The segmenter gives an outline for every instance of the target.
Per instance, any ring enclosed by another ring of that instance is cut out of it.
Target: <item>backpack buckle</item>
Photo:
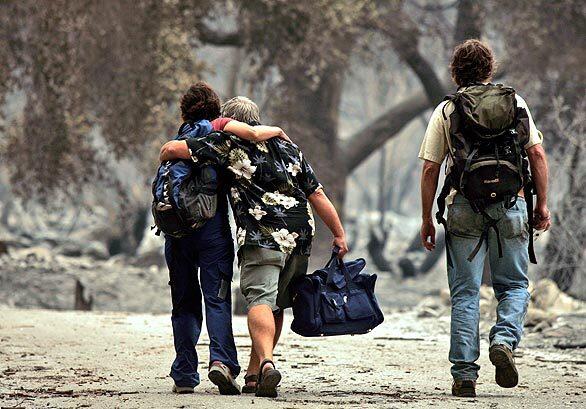
[[[172,207],[170,204],[162,202],[158,202],[156,205],[156,210],[161,211],[166,211],[172,209]]]

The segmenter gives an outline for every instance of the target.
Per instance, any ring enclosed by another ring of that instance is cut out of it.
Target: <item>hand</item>
[[[179,141],[173,140],[175,141],[170,141],[164,144],[161,149],[159,159],[162,162],[175,159],[190,159],[189,150],[187,144],[184,140]]]
[[[168,160],[170,160],[169,155],[171,145],[173,141],[169,141],[162,146],[160,150],[159,159],[160,162],[164,162]]]
[[[421,231],[421,240],[423,245],[428,251],[432,251],[435,247],[436,232],[432,219],[427,219],[422,222]]]
[[[334,247],[339,247],[338,258],[342,259],[347,252],[349,251],[345,236],[340,236],[342,237],[334,237],[333,244]]]
[[[279,138],[292,143],[291,139],[288,136],[282,129],[280,129],[280,133],[276,136]]]
[[[540,204],[538,203],[534,210],[534,214],[533,227],[537,230],[542,230],[547,231],[551,226],[551,215],[549,210],[546,204]]]

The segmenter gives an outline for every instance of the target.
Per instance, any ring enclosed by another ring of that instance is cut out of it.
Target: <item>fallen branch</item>
[[[535,358],[535,359],[540,362],[555,363],[571,363],[579,365],[583,365],[586,364],[586,360],[550,360],[539,356]]]
[[[398,337],[376,337],[373,339],[377,340],[381,340],[398,341],[425,341],[425,339],[424,338],[420,338],[414,337],[416,338]]]
[[[554,347],[560,349],[564,350],[569,349],[577,349],[586,348],[586,342],[581,342],[583,343],[559,343],[554,345]]]

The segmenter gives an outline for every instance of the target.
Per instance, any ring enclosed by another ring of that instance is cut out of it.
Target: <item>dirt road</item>
[[[194,395],[172,395],[168,371],[173,355],[170,321],[169,316],[114,313],[93,313],[0,309],[0,408],[68,407],[135,408],[290,408],[418,408],[422,407],[495,408],[535,408],[586,407],[585,356],[578,354],[531,347],[519,350],[517,361],[521,376],[520,386],[514,389],[501,389],[493,382],[493,369],[487,358],[487,346],[484,342],[477,399],[458,399],[450,397],[447,322],[445,318],[417,319],[415,313],[388,314],[385,323],[366,336],[309,339],[300,337],[287,330],[278,351],[277,362],[284,375],[279,398],[272,400],[247,396],[237,397],[220,397],[205,375],[207,356],[207,338],[203,338],[199,348],[203,381]],[[234,320],[241,363],[246,361],[249,342],[244,319],[239,317]]]

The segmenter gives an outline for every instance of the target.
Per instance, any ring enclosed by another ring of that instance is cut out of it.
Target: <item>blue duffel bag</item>
[[[306,337],[339,335],[362,334],[369,332],[384,321],[384,317],[376,299],[374,292],[377,275],[362,272],[366,264],[365,260],[361,258],[350,262],[344,262],[337,257],[337,249],[335,249],[331,258],[324,268],[302,277],[293,283],[293,312],[294,318],[290,328],[296,333]]]

